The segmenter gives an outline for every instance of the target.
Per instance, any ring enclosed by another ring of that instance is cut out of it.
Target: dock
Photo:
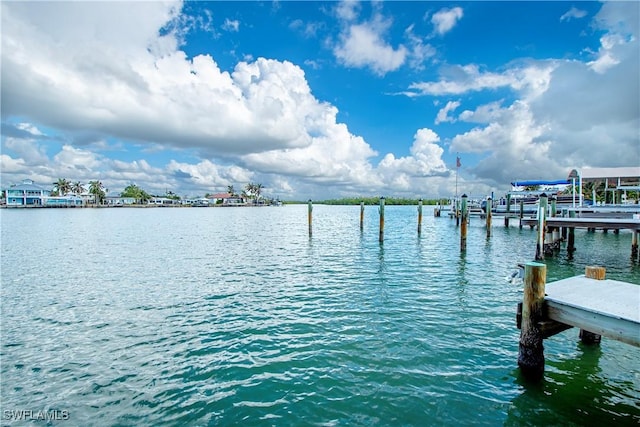
[[[598,345],[602,336],[640,347],[640,285],[615,280],[605,279],[605,269],[601,267],[586,267],[585,274],[564,279],[546,284],[546,264],[530,262],[525,265],[523,301],[518,305],[517,326],[521,329],[519,347],[518,364],[523,375],[529,379],[540,380],[544,374],[544,351],[543,340],[572,327],[581,328],[580,337],[583,343]]]
[[[609,279],[599,280],[580,275],[547,284],[545,300],[548,319],[571,326],[576,327],[616,340],[640,347],[640,285]]]
[[[571,254],[575,249],[575,240],[574,229],[579,228],[584,228],[590,231],[600,229],[606,232],[612,229],[616,234],[621,230],[628,230],[632,231],[631,258],[635,260],[639,255],[640,218],[634,217],[619,218],[605,217],[576,217],[576,211],[568,211],[569,217],[557,217],[554,211],[551,217],[547,217],[546,206],[547,197],[542,195],[537,218],[522,218],[520,222],[521,226],[526,225],[532,227],[537,226],[538,230],[536,246],[536,260],[543,260],[545,255],[550,255],[560,248],[561,242],[567,238],[567,251]]]
[[[640,231],[640,219],[626,218],[604,218],[592,217],[586,218],[550,217],[545,219],[545,222],[548,227],[565,227],[611,230],[619,230],[624,229]],[[523,225],[527,225],[531,227],[538,225],[538,218],[524,218],[521,220]]]

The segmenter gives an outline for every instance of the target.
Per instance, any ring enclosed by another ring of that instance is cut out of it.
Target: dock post
[[[575,251],[575,227],[570,227],[569,226],[568,231],[567,250],[570,255]],[[571,218],[575,218],[576,214],[575,210],[570,210],[569,213],[569,217]]]
[[[585,277],[598,280],[605,280],[606,270],[604,267],[594,266],[585,266]],[[601,335],[590,332],[580,328],[579,337],[584,344],[599,344],[601,341]]]
[[[365,207],[364,206],[364,201],[361,201],[360,204],[360,228],[361,232],[363,230],[364,216]]]
[[[455,202],[455,210],[456,226],[459,226],[460,224],[460,202],[461,201],[457,200]]]
[[[560,239],[560,231],[558,227],[554,227],[549,230],[551,233],[551,240],[550,244],[551,244],[553,250],[559,249]],[[551,217],[554,218],[557,216],[557,197],[554,195],[552,195],[551,200]]]
[[[313,200],[309,199],[308,204],[308,228],[309,236],[312,236],[312,209],[313,211],[312,201]]]
[[[538,225],[537,242],[536,249],[535,260],[543,260],[545,255],[546,224],[547,195],[543,192],[540,197],[540,201],[538,210],[537,221]]]
[[[632,260],[635,260],[638,256],[638,237],[639,233],[638,230],[633,230],[632,234],[631,255]]]
[[[489,197],[487,197],[486,210],[486,234],[487,238],[490,238],[491,234],[492,212],[492,199],[489,195]]]
[[[422,224],[422,212],[423,204],[423,200],[421,197],[418,202],[418,223],[417,232],[419,236],[421,234]]]
[[[461,252],[466,252],[467,228],[467,222],[468,224],[467,215],[467,195],[464,193],[461,197],[462,201],[461,203],[460,234],[460,248]]]
[[[382,243],[384,239],[384,209],[385,199],[384,197],[380,197],[379,213],[380,217],[379,222],[379,242]]]
[[[518,365],[522,373],[527,379],[539,381],[544,376],[544,355],[543,336],[538,326],[538,322],[543,319],[543,305],[545,293],[546,273],[546,265],[541,263],[530,262],[525,264],[524,287],[523,295],[521,329],[519,345]]]
[[[522,222],[524,215],[524,201],[522,200],[520,201],[519,210],[519,215],[520,223],[519,227],[521,230],[522,226]]]
[[[506,211],[504,219],[504,223],[505,227],[509,227],[510,214],[511,194],[507,194],[506,197]]]

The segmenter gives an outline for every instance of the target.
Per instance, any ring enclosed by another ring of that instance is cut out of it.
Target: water
[[[536,231],[504,226],[494,219],[493,236],[487,240],[483,220],[471,219],[466,254],[461,254],[454,220],[434,217],[426,206],[421,237],[416,234],[417,208],[386,206],[385,243],[378,243],[378,207],[367,207],[364,232],[359,231],[359,207],[313,206],[313,237],[308,236],[306,205],[275,208],[34,209],[1,211],[1,400],[3,424],[12,424],[8,410],[67,411],[69,420],[53,424],[68,425],[457,425],[637,425],[640,420],[640,365],[637,348],[604,338],[600,347],[583,347],[574,328],[545,341],[546,368],[543,382],[534,385],[521,380],[517,366],[518,332],[515,325],[515,307],[522,297],[521,286],[505,281],[517,263],[533,259]],[[564,252],[548,262],[548,281],[583,273],[585,265],[605,265],[608,277],[640,284],[640,266],[629,259],[631,235],[576,232],[577,251],[571,261]]]

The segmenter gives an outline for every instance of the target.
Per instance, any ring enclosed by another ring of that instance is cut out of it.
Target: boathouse
[[[584,202],[583,190],[583,186],[588,183],[593,183],[593,199],[595,203],[596,190],[600,185],[604,184],[605,195],[612,194],[606,199],[610,199],[612,205],[632,202],[627,199],[626,191],[640,191],[640,166],[637,167],[599,168],[591,168],[575,169],[571,170],[568,179],[574,183],[574,189],[576,183],[578,184],[579,206],[583,206]],[[634,203],[638,203],[637,199]]]

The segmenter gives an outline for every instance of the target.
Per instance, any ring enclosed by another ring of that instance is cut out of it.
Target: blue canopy
[[[567,179],[562,179],[564,180],[544,181],[546,180],[523,181],[519,181],[511,182],[512,187],[513,186],[527,186],[550,185],[565,185],[570,183],[571,182]]]

